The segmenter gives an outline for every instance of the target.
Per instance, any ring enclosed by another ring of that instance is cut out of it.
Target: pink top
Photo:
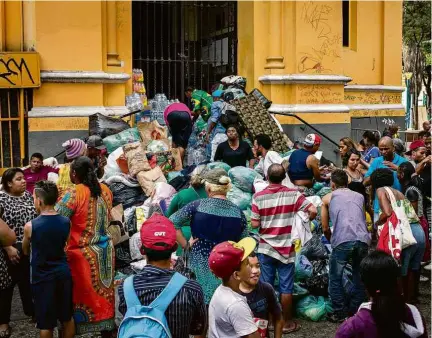
[[[192,119],[192,117],[191,113],[189,109],[185,104],[181,103],[172,103],[165,109],[164,114],[164,119],[167,126],[168,124],[167,118],[170,113],[174,111],[187,112],[188,112],[191,117]]]

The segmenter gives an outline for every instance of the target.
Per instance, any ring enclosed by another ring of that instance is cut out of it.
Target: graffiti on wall
[[[40,85],[39,55],[35,53],[0,53],[0,88],[24,88],[39,87]]]
[[[324,85],[297,85],[297,103],[302,104],[333,104],[342,103],[342,89],[336,88],[332,88],[332,86]]]
[[[340,58],[342,39],[340,35],[333,32],[330,24],[332,20],[331,16],[332,8],[328,5],[310,1],[303,5],[301,16],[301,20],[309,27],[312,29],[318,42],[317,45],[311,48],[311,52],[302,52],[298,65],[298,72],[303,73],[307,72],[314,73],[332,73],[331,64],[335,59]]]
[[[393,110],[384,109],[380,110],[352,110],[350,113],[351,117],[375,117],[379,116],[388,118],[391,117],[403,117],[405,114],[404,110]]]
[[[368,92],[359,92],[361,93],[353,92],[345,92],[344,97],[345,103],[358,104],[402,104],[402,97],[400,93]]]

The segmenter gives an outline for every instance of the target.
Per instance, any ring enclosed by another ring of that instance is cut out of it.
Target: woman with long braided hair
[[[112,194],[108,187],[99,183],[95,173],[92,161],[88,157],[80,156],[71,165],[70,177],[75,186],[67,190],[57,204],[56,209],[59,213],[71,219],[71,232],[67,250],[68,260],[72,275],[73,289],[74,318],[76,325],[76,333],[81,334],[102,332],[102,337],[110,337],[114,326],[114,248],[112,241],[107,231],[109,225],[110,213],[112,206]]]

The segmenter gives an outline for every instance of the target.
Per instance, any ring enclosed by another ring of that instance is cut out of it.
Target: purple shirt
[[[58,174],[59,170],[60,169],[56,169],[49,166],[42,166],[39,172],[35,173],[32,172],[30,167],[24,170],[24,174],[26,182],[26,190],[32,194],[33,194],[35,183],[42,180],[47,180],[49,172],[50,173],[54,173]]]
[[[364,207],[364,199],[363,195],[348,189],[338,189],[334,191],[333,190],[329,207],[329,214],[333,229],[331,239],[331,246],[334,248],[343,243],[355,241],[360,241],[369,244],[370,240],[370,236],[367,229]]]
[[[334,338],[379,338],[378,331],[370,310],[363,308],[361,308],[358,313],[341,324]],[[408,338],[426,338],[427,334],[423,319],[414,318],[413,314],[408,306],[406,308],[406,317],[404,321],[405,325],[405,332]]]

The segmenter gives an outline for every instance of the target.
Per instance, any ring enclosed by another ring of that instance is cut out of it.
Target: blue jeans
[[[426,248],[426,238],[423,229],[419,223],[412,223],[411,226],[412,233],[417,243],[402,250],[402,255],[401,262],[402,260],[401,269],[401,276],[407,276],[409,270],[415,271],[419,271],[421,266],[421,262],[423,258],[424,252]]]
[[[329,294],[334,312],[341,315],[345,315],[347,310],[348,310],[350,314],[354,314],[365,299],[366,293],[360,277],[360,263],[368,255],[368,244],[358,241],[352,241],[343,243],[334,248],[330,257],[329,264]],[[342,278],[344,269],[349,262],[351,262],[352,268],[353,287],[350,295],[345,295]],[[346,303],[349,299],[349,305]],[[346,304],[349,306],[346,310]]]
[[[276,272],[278,273],[279,281],[279,292],[282,294],[292,294],[294,285],[295,263],[283,263],[276,259],[270,256],[263,254],[257,254],[260,264],[261,270],[261,274],[260,281],[268,283],[274,287],[275,283]]]

